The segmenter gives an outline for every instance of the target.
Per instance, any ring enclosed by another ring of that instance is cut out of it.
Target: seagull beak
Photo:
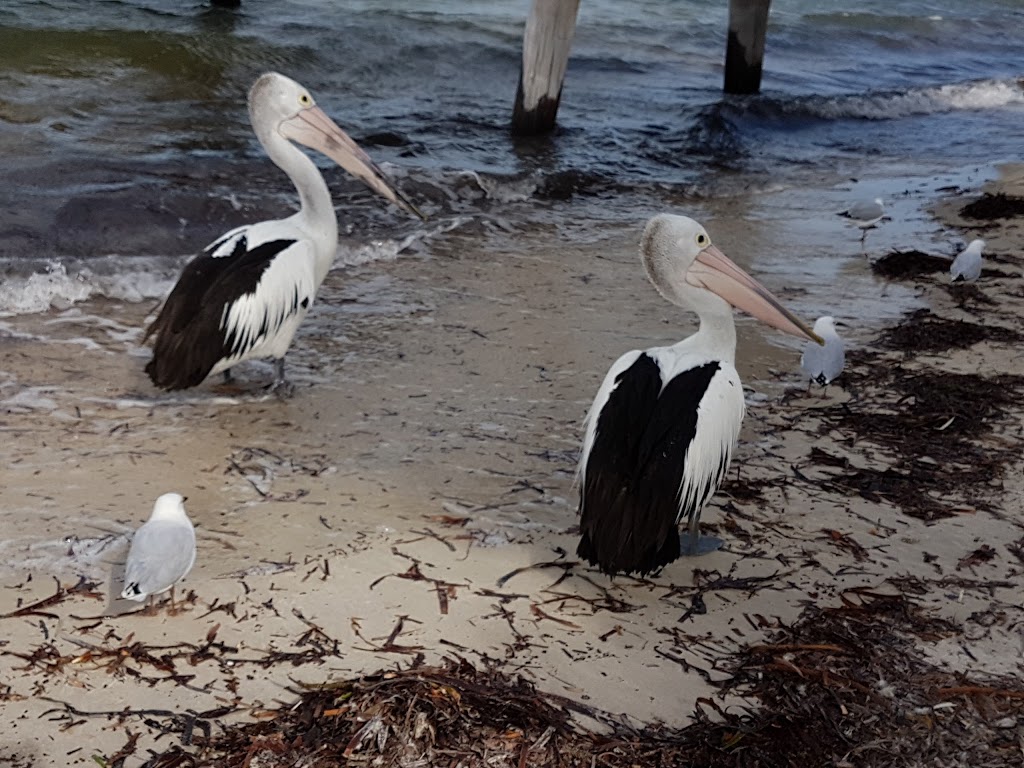
[[[403,194],[391,186],[382,172],[365,152],[332,120],[318,107],[309,107],[280,125],[280,131],[283,136],[323,153],[351,174],[360,179],[369,187],[404,210],[422,219],[426,218]]]
[[[809,339],[823,346],[825,341],[812,331],[807,325],[788,310],[762,285],[734,263],[716,247],[712,245],[699,252],[685,277],[687,283],[695,287],[706,289],[717,295],[734,307],[783,332]]]

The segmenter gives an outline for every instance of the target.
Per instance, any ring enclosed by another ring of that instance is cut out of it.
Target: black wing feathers
[[[678,558],[680,553],[677,521],[680,515],[679,494],[686,453],[696,432],[699,404],[719,366],[716,361],[682,372],[662,388],[662,374],[656,360],[643,353],[632,366],[618,376],[618,383],[598,417],[596,435],[586,465],[581,498],[581,540],[576,553],[608,573],[649,573]]]
[[[224,308],[242,296],[255,292],[264,272],[279,253],[294,243],[291,239],[269,241],[248,249],[246,235],[241,235],[230,255],[212,256],[223,240],[213,244],[186,266],[156,318],[146,333],[146,338],[155,333],[154,354],[145,370],[156,386],[171,390],[192,387],[202,382],[217,363],[232,352],[229,343],[220,327]]]

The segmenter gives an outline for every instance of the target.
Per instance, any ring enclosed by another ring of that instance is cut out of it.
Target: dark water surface
[[[1019,158],[1021,145],[1024,6],[1017,2],[861,2],[853,13],[839,0],[777,0],[773,4],[762,95],[731,99],[720,94],[727,2],[583,0],[555,136],[516,141],[508,131],[528,2],[245,0],[238,11],[154,0],[7,0],[0,11],[0,268],[10,276],[81,269],[139,271],[131,259],[167,257],[166,273],[229,226],[286,213],[292,193],[284,176],[267,162],[250,129],[244,103],[248,86],[263,70],[276,69],[305,83],[325,109],[388,168],[441,229],[481,215],[510,230],[546,221],[584,239],[594,225],[636,226],[650,209],[795,187],[835,185],[851,177],[942,174]],[[342,228],[356,238],[400,242],[418,226],[382,204],[338,169],[324,167],[339,204]]]

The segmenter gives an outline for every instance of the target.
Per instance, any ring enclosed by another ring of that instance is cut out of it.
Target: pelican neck
[[[274,130],[259,138],[272,162],[288,175],[299,195],[300,209],[296,216],[302,226],[326,248],[328,255],[332,260],[337,241],[337,220],[329,189],[321,173],[312,160],[290,141],[281,136]]]
[[[699,327],[696,333],[679,343],[685,344],[691,349],[705,354],[714,359],[735,363],[736,345],[737,341],[735,324],[731,308],[722,301],[723,307],[714,306],[704,307],[697,311],[699,319]]]

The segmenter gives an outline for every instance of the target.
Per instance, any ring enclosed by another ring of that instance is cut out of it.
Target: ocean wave
[[[1024,79],[989,80],[915,88],[904,91],[890,91],[833,97],[811,96],[784,98],[765,96],[729,102],[724,105],[725,110],[733,113],[735,117],[752,117],[780,120],[805,119],[838,120],[845,119],[886,120],[959,111],[977,111],[1024,105]]]
[[[67,309],[77,303],[97,298],[111,299],[134,303],[162,298],[167,295],[190,256],[177,258],[146,256],[129,257],[110,256],[67,262],[56,260],[32,263],[22,260],[0,263],[0,274],[6,266],[8,273],[0,284],[0,318]],[[401,254],[422,251],[429,239],[462,226],[472,217],[455,216],[433,221],[430,226],[419,228],[400,237],[374,239],[368,242],[344,241],[339,244],[333,269],[342,269],[380,261],[392,261]]]
[[[131,270],[109,274],[99,274],[88,268],[75,269],[58,262],[48,264],[43,270],[24,275],[7,276],[0,287],[0,317],[45,312],[52,309],[63,310],[79,302],[97,297],[136,302],[163,296],[171,286],[171,279],[142,268],[144,259],[134,259]]]

